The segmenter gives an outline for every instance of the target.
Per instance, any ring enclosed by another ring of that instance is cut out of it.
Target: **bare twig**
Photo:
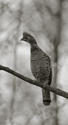
[[[29,83],[37,86],[48,90],[60,96],[64,97],[68,99],[68,93],[63,91],[59,89],[54,88],[47,85],[45,86],[44,84],[40,83],[39,83],[35,80],[33,80],[24,76],[19,73],[18,73],[11,69],[7,67],[0,65],[0,70],[3,70],[21,79],[27,82],[29,82]]]

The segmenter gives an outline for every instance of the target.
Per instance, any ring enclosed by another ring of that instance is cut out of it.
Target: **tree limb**
[[[7,67],[0,65],[0,70],[3,70],[21,79],[27,82],[29,82],[29,83],[37,86],[48,90],[60,96],[64,97],[68,99],[68,93],[63,91],[63,90],[58,89],[51,87],[47,85],[45,85],[41,83],[39,83],[35,80],[33,80],[22,75]]]

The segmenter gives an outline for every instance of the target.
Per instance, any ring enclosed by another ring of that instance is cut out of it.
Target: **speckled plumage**
[[[23,38],[20,40],[23,40],[29,43],[30,43],[31,49],[31,59],[30,57],[31,61],[31,67],[32,73],[37,81],[43,84],[45,83],[46,84],[50,85],[51,83],[52,76],[51,61],[48,55],[43,52],[38,46],[34,38],[34,37],[29,34],[25,32],[23,34]],[[44,105],[49,105],[51,101],[50,96],[50,92],[48,90],[42,89],[43,101]]]

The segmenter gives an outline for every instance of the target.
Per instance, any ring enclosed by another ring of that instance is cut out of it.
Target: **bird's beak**
[[[22,38],[20,41],[22,41],[24,39]]]
[[[27,39],[28,38],[24,37],[19,41],[26,41],[27,43]]]

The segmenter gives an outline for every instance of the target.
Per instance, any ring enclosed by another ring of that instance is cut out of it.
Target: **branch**
[[[39,83],[35,80],[33,80],[22,75],[7,67],[0,65],[0,70],[3,70],[21,79],[27,82],[29,82],[29,83],[37,86],[48,90],[60,96],[64,97],[68,99],[68,93],[63,91],[63,90],[58,89],[51,87],[47,85],[45,85],[41,83]]]

